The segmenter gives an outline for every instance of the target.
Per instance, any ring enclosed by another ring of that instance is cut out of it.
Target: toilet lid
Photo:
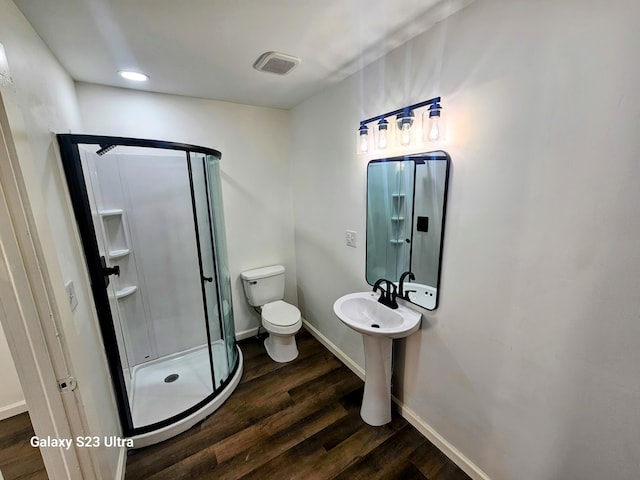
[[[289,326],[294,324],[300,320],[300,311],[294,306],[282,301],[276,301],[264,305],[262,309],[262,318],[273,325],[282,326]]]

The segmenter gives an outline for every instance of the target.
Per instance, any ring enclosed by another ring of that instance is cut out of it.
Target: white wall
[[[369,288],[364,279],[365,185],[366,159],[355,156],[355,133],[360,120],[441,94],[448,119],[448,137],[444,145],[453,160],[446,224],[440,305],[436,312],[425,312],[421,330],[397,348],[395,394],[457,449],[493,479],[635,479],[640,468],[640,297],[638,293],[640,218],[640,144],[637,139],[640,122],[640,58],[637,54],[639,2],[549,1],[489,1],[475,3],[351,77],[294,108],[291,117],[298,297],[307,319],[356,362],[363,366],[361,339],[338,322],[331,305],[342,294]],[[344,245],[344,230],[357,230],[360,235],[357,250]]]
[[[231,275],[234,315],[237,334],[257,329],[260,317],[247,305],[239,275],[244,270],[274,264],[284,264],[287,270],[285,300],[296,303],[292,200],[292,192],[288,154],[288,111],[249,106],[217,101],[128,90],[82,83],[76,85],[85,133],[114,135],[181,142],[213,148],[222,152],[221,164],[225,218]]]
[[[0,0],[0,41],[5,48],[14,82],[13,90],[7,93],[7,112],[13,138],[15,142],[38,232],[47,264],[43,266],[53,281],[55,301],[59,306],[63,338],[71,354],[71,370],[78,380],[78,394],[86,413],[86,421],[92,435],[120,435],[120,430],[105,359],[99,352],[103,351],[80,248],[75,232],[75,223],[68,205],[66,189],[59,161],[56,157],[52,132],[65,132],[80,129],[80,118],[73,82],[13,3],[8,0]],[[114,478],[119,451],[112,448],[99,448],[92,451],[104,478]],[[69,308],[63,283],[73,279],[79,305],[73,314]]]
[[[2,389],[0,389],[0,420],[19,414],[27,410],[26,404],[14,363],[8,347],[4,332],[0,324],[0,385],[2,385]]]

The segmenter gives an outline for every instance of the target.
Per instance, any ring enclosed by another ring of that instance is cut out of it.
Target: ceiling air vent
[[[281,75],[285,75],[292,71],[300,62],[300,59],[291,55],[277,52],[266,52],[259,57],[253,65],[254,69],[261,71]]]

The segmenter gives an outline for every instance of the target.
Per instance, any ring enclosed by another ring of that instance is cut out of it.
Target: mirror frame
[[[368,263],[369,250],[367,241],[371,232],[369,228],[369,165],[377,163],[384,163],[410,161],[445,161],[446,163],[443,196],[441,230],[438,257],[438,264],[437,281],[435,286],[425,285],[425,286],[435,290],[435,302],[432,309],[406,298],[402,299],[427,310],[433,311],[438,308],[439,302],[442,266],[446,219],[448,195],[451,165],[451,157],[445,150],[435,150],[433,151],[373,159],[367,163],[366,189],[365,193],[366,211],[366,228],[365,251],[365,280],[370,286],[374,285],[367,280],[366,267]],[[412,210],[412,241],[413,243],[414,215]],[[414,176],[414,188],[412,201],[415,202],[415,173]],[[399,279],[393,281],[397,286]],[[411,264],[412,252],[410,255],[410,266]]]

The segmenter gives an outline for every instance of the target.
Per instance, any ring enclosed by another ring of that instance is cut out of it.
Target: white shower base
[[[138,428],[164,420],[185,411],[200,402],[213,393],[207,344],[136,366],[132,371],[132,381],[131,410],[134,427]],[[225,346],[221,339],[212,344],[214,363],[214,369],[217,386],[228,376],[228,365]],[[169,383],[163,381],[169,376],[177,373],[178,379]]]

